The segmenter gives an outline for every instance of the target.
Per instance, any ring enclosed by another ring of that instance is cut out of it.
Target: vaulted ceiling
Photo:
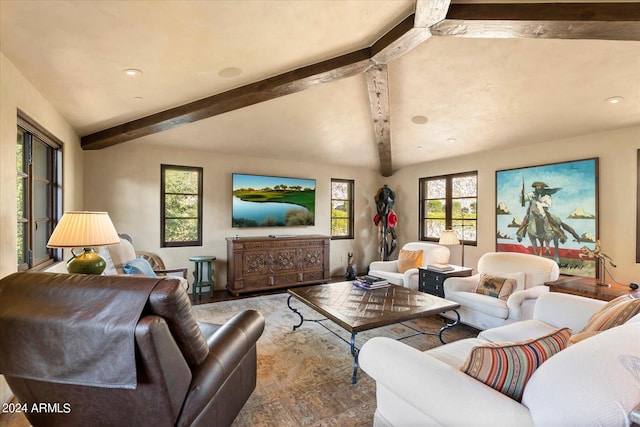
[[[640,2],[559,3],[523,2],[484,4],[476,1],[404,0],[116,1],[1,0],[0,5],[0,50],[81,134],[83,149],[105,149],[118,143],[152,145],[293,160],[308,159],[319,163],[376,168],[384,177],[407,165],[507,146],[518,146],[640,124]],[[140,70],[142,74],[127,76],[125,69]],[[604,100],[619,96],[622,102],[612,104]]]

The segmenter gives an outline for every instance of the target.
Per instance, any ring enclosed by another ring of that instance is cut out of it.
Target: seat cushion
[[[567,347],[572,331],[566,327],[541,338],[509,343],[491,343],[483,344],[473,348],[461,370],[476,379],[517,401],[521,400],[526,384],[537,368],[549,358]]]
[[[548,335],[559,328],[557,328],[539,320],[531,319],[516,322],[501,326],[484,330],[479,333],[478,337],[487,341],[496,343],[505,342],[513,342],[536,338]]]
[[[459,340],[427,350],[425,353],[457,369],[461,368],[474,347],[488,342],[479,338],[468,338],[466,339]]]
[[[507,319],[509,314],[508,307],[506,301],[496,298],[471,292],[451,292],[447,294],[447,299],[458,303],[465,308],[486,314],[501,319]]]

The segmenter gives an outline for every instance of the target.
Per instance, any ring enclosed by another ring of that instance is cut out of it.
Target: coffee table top
[[[354,286],[352,282],[335,283],[287,289],[287,292],[326,317],[350,332],[358,332],[422,317],[426,317],[459,308],[459,304],[442,298],[393,284],[385,288],[366,290]]]

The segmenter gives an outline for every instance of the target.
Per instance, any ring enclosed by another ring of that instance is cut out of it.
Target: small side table
[[[610,301],[622,295],[630,295],[636,298],[640,298],[640,291],[633,291],[627,286],[611,283],[606,286],[598,285],[599,280],[595,278],[578,276],[560,276],[558,280],[544,283],[548,287],[551,292],[556,292],[572,294],[605,301]]]
[[[194,277],[193,290],[193,298],[201,296],[203,287],[208,287],[210,292],[210,296],[213,296],[214,284],[213,276],[214,270],[212,262],[216,260],[216,256],[195,256],[188,259],[196,264],[195,265],[193,273]],[[206,277],[204,276],[206,271]]]
[[[442,272],[428,269],[426,268],[419,268],[419,291],[428,293],[439,297],[444,298],[444,281],[450,277],[467,277],[472,275],[473,268],[451,265],[452,270]]]

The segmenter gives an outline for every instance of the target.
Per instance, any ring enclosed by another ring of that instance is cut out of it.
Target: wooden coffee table
[[[305,320],[318,323],[350,345],[354,363],[352,379],[353,384],[357,382],[358,359],[359,349],[355,346],[356,333],[367,330],[451,311],[455,313],[457,317],[455,321],[444,326],[437,332],[420,331],[408,325],[404,325],[416,332],[398,339],[405,339],[419,334],[437,335],[444,345],[443,332],[459,324],[460,316],[456,310],[460,304],[432,295],[395,285],[380,289],[366,290],[356,287],[350,282],[335,283],[288,289],[289,296],[287,300],[288,307],[300,317],[300,323],[293,326],[293,330],[299,328]],[[325,317],[324,319],[305,319],[301,313],[291,305],[291,301],[294,297]],[[349,342],[323,324],[325,320],[330,320],[352,334]]]

